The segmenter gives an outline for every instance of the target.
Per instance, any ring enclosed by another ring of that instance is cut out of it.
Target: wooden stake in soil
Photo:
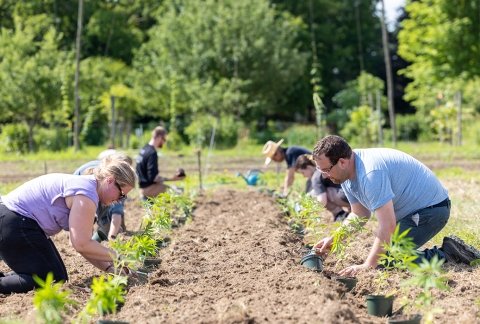
[[[202,192],[203,190],[202,179],[201,162],[201,151],[199,148],[196,153],[197,153],[198,170],[199,172],[199,191]]]

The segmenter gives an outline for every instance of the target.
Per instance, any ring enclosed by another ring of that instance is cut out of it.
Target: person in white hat
[[[282,139],[277,142],[271,141],[267,141],[263,148],[262,153],[266,156],[265,165],[267,166],[273,161],[279,163],[285,161],[287,165],[287,168],[282,191],[282,196],[287,196],[290,188],[294,181],[295,173],[295,163],[298,157],[304,154],[311,154],[311,152],[305,148],[297,146],[291,146],[286,148],[282,148],[281,145],[284,140]]]

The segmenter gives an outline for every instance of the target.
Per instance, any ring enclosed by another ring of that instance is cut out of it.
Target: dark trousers
[[[0,203],[0,256],[13,272],[0,277],[0,293],[6,294],[13,293],[23,293],[34,289],[37,285],[33,279],[33,274],[44,280],[49,272],[52,272],[55,281],[68,281],[68,276],[65,266],[55,246],[39,226],[36,221],[22,216],[9,210],[4,205]]]
[[[417,248],[423,245],[441,231],[447,223],[450,215],[450,200],[446,199],[446,200],[436,205],[422,209],[404,218],[399,221],[400,228],[400,232],[410,229],[408,236],[413,238],[414,243],[416,244]],[[419,257],[416,262],[420,262],[422,258],[426,258],[428,260],[432,259],[435,255],[440,259],[444,259],[445,255],[443,251],[435,246],[432,248],[421,251]]]

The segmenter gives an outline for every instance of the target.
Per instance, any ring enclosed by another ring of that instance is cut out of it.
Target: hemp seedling
[[[91,286],[92,294],[85,307],[85,312],[90,315],[97,315],[103,316],[107,314],[115,314],[119,303],[123,303],[126,292],[124,288],[127,284],[127,278],[122,276],[112,275],[105,276],[101,275],[102,276],[94,278]]]
[[[36,289],[33,299],[33,303],[38,313],[39,318],[45,323],[56,323],[60,324],[64,322],[62,314],[67,304],[74,304],[74,301],[67,297],[72,293],[67,290],[62,290],[62,282],[54,283],[53,275],[50,271],[44,281],[34,274],[33,278],[40,288]]]
[[[424,323],[433,323],[434,315],[443,311],[442,309],[433,307],[435,299],[432,293],[433,289],[442,290],[448,290],[449,288],[447,284],[448,279],[441,268],[441,267],[445,260],[443,259],[439,259],[436,255],[430,260],[422,259],[422,262],[417,266],[410,269],[412,277],[401,284],[404,286],[418,287],[422,290],[416,297],[414,301],[414,306],[420,310],[423,310],[424,316]]]
[[[341,261],[345,256],[345,252],[347,248],[353,239],[352,236],[353,233],[362,231],[364,227],[363,226],[364,222],[358,217],[350,218],[348,223],[342,224],[336,229],[332,233],[333,240],[332,243],[331,252],[336,254],[337,258]]]
[[[416,249],[416,245],[413,241],[413,238],[409,237],[410,228],[400,233],[400,227],[397,225],[393,234],[392,235],[389,243],[384,243],[384,253],[380,254],[378,263],[386,269],[394,269],[405,270],[417,267],[417,264],[413,262],[418,258],[418,252]]]

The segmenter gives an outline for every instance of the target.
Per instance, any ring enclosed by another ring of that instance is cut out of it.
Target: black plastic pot
[[[336,276],[338,277],[333,277],[332,279],[341,283],[346,287],[347,291],[351,291],[356,285],[358,280],[354,277],[350,277]]]
[[[156,241],[156,245],[158,248],[162,248],[167,247],[170,242],[171,239],[169,237],[165,237],[162,239],[157,239]]]
[[[419,314],[413,314],[413,315],[406,316],[408,315],[397,315],[392,317],[388,319],[388,323],[393,324],[420,324],[421,322],[422,316]]]
[[[161,259],[157,258],[151,258],[149,257],[144,259],[143,264],[146,267],[159,267],[157,266],[161,264]]]
[[[368,314],[380,317],[389,316],[393,315],[392,314],[393,302],[394,298],[393,296],[377,295],[367,295],[366,297]]]
[[[313,251],[303,257],[300,262],[302,265],[310,269],[315,271],[320,272],[323,270],[323,259]]]

